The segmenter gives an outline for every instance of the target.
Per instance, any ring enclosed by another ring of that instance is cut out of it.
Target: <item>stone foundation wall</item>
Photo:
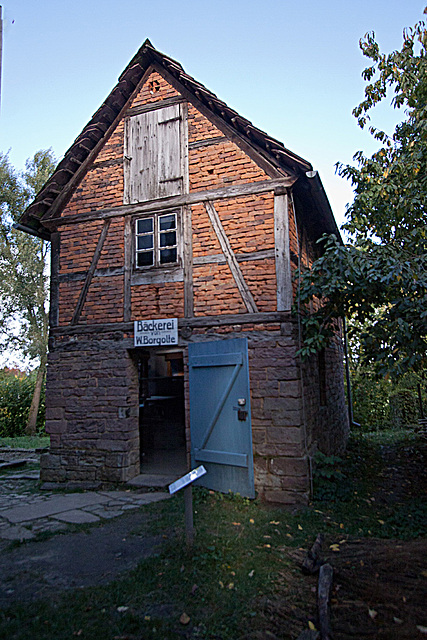
[[[305,440],[305,426],[303,421],[300,370],[298,358],[296,357],[297,347],[294,323],[283,323],[275,335],[255,336],[249,338],[249,352],[255,480],[255,487],[261,498],[268,502],[293,504],[307,501],[309,496],[309,477],[307,456],[304,444]]]
[[[324,368],[323,375],[319,363],[319,358],[315,356],[303,364],[304,396],[304,418],[307,430],[307,447],[312,456],[317,449],[328,455],[336,455],[342,453],[347,443],[349,432],[348,410],[346,405],[344,389],[344,361],[343,346],[341,337],[338,333],[331,345],[324,350]]]
[[[122,482],[130,479],[139,473],[138,385],[137,370],[127,350],[114,341],[94,340],[72,342],[49,353],[47,373],[46,416],[46,430],[51,439],[50,451],[41,457],[41,481],[70,484],[75,483],[96,486],[104,482]]]

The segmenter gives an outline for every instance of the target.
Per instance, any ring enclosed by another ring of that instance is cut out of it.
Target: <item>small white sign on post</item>
[[[134,322],[134,347],[156,347],[178,345],[178,318],[168,318],[166,319],[155,319],[139,320]]]
[[[169,490],[170,494],[173,494],[184,487],[193,482],[207,473],[203,465],[202,465],[191,471],[184,476],[180,478],[173,483],[169,485]]]

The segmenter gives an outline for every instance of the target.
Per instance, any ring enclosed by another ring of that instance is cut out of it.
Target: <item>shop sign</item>
[[[156,347],[178,345],[178,318],[168,318],[166,319],[155,319],[139,320],[134,322],[134,347]]]

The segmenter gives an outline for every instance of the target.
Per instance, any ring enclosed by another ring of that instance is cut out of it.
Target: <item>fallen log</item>
[[[324,535],[319,532],[313,545],[306,555],[302,565],[302,572],[305,574],[313,574],[317,572],[321,566],[321,562],[319,557],[324,539]]]
[[[329,564],[325,564],[320,567],[318,585],[318,613],[320,632],[320,640],[330,640],[333,638],[330,623],[330,593],[332,585],[333,575],[333,567]]]

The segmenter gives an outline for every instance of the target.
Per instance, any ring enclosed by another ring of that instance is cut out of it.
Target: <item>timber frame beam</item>
[[[255,301],[245,280],[242,272],[239,266],[229,240],[227,236],[218,214],[213,204],[209,201],[204,203],[211,223],[219,242],[224,256],[235,281],[237,287],[248,312],[251,313],[257,313],[258,311]]]
[[[105,239],[106,238],[111,221],[104,221],[104,224],[100,234],[93,258],[85,279],[74,313],[71,323],[71,325],[75,325],[79,322],[80,316],[84,306],[89,288],[99,260]]]
[[[185,194],[168,197],[130,205],[121,205],[113,208],[103,209],[46,220],[46,226],[55,228],[61,225],[77,224],[83,222],[124,216],[158,211],[164,209],[184,206],[211,201],[264,193],[269,192],[281,187],[288,188],[292,186],[298,178],[294,177],[284,177],[244,184],[203,191],[195,191]]]
[[[260,324],[277,324],[295,321],[290,312],[263,312],[253,313],[231,314],[212,316],[204,316],[178,319],[178,329],[186,329],[210,327],[220,327],[233,325]],[[123,322],[121,323],[103,323],[80,325],[75,326],[67,325],[51,328],[50,335],[54,337],[78,335],[97,334],[116,332],[130,333],[133,334],[134,326],[134,322]]]

